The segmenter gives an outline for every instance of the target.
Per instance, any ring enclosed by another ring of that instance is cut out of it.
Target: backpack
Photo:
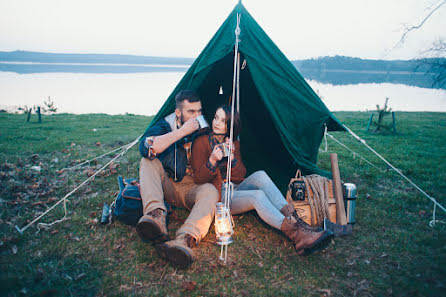
[[[123,223],[134,226],[136,225],[143,214],[143,208],[141,196],[139,186],[139,180],[132,178],[123,179],[120,175],[118,177],[119,192],[116,198],[113,213],[116,218]]]
[[[113,213],[114,217],[123,223],[129,225],[136,226],[139,220],[143,215],[143,207],[142,200],[140,192],[140,185],[138,180],[134,178],[130,178],[124,179],[119,175],[118,177],[119,192],[114,203],[114,208]],[[166,208],[168,212],[171,212],[171,208],[169,204],[165,201]]]

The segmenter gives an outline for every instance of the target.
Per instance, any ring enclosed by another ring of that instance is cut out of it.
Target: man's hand
[[[186,136],[191,134],[195,131],[199,129],[199,124],[196,118],[191,118],[193,119],[190,119],[182,125],[180,129],[179,129],[185,137]]]
[[[213,150],[209,159],[209,163],[210,162],[212,166],[215,166],[216,162],[221,160],[223,157],[223,153],[219,145],[216,145]]]

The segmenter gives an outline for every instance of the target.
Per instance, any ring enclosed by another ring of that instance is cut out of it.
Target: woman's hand
[[[219,145],[216,145],[213,150],[210,157],[209,156],[209,161],[213,167],[214,165],[215,167],[216,162],[221,160],[223,157],[223,153]]]

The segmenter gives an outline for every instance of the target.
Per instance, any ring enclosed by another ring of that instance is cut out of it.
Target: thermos
[[[109,223],[109,217],[111,213],[111,210],[109,205],[105,202],[104,203],[101,218],[100,224],[105,224]]]
[[[346,207],[347,221],[350,225],[355,223],[355,212],[356,204],[357,192],[356,185],[351,183],[345,183],[344,186],[344,199],[347,200],[345,204]]]

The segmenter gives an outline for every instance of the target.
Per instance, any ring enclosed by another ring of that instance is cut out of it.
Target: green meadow
[[[28,124],[25,115],[0,113],[0,296],[270,296],[446,296],[446,213],[437,207],[436,218],[440,221],[433,227],[428,226],[433,214],[433,203],[344,131],[331,133],[337,139],[377,166],[371,166],[328,137],[328,152],[319,153],[319,167],[330,171],[329,153],[337,152],[342,180],[356,184],[358,188],[356,221],[352,235],[335,238],[328,248],[305,257],[297,256],[290,241],[280,233],[264,224],[254,211],[235,217],[234,243],[228,247],[228,265],[218,263],[220,248],[216,244],[213,224],[208,235],[195,250],[198,259],[186,270],[176,269],[158,257],[153,247],[140,241],[134,228],[117,222],[107,225],[99,224],[103,202],[112,203],[118,191],[117,176],[137,177],[140,155],[136,145],[72,195],[66,204],[69,218],[48,228],[35,224],[20,234],[14,226],[24,227],[113,158],[112,154],[73,170],[60,170],[110,151],[133,141],[142,133],[152,117],[129,115],[112,116],[101,114],[74,115],[70,114],[43,115],[43,123],[37,123],[35,115]],[[430,195],[446,206],[446,113],[396,112],[396,135],[389,129],[376,133],[365,133],[370,112],[336,112],[335,116]],[[176,216],[169,217],[169,232],[172,238],[187,215],[185,210],[175,209]],[[65,217],[62,203],[39,222],[50,223]],[[321,149],[326,148],[323,140]]]

